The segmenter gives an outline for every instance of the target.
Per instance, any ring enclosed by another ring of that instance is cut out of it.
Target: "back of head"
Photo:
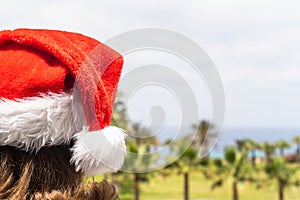
[[[123,64],[123,59],[121,55],[109,47],[94,39],[80,34],[54,30],[28,29],[19,29],[11,31],[0,31],[0,174],[0,199],[21,200],[47,199],[51,200],[92,199],[118,199],[118,190],[113,184],[106,182],[85,184],[83,176],[117,171],[123,163],[126,148],[124,139],[125,135],[122,130],[116,127],[109,127],[112,109]]]

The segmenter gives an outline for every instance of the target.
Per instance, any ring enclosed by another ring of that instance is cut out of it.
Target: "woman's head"
[[[30,153],[8,146],[0,147],[0,199],[19,200],[39,200],[43,199],[54,200],[68,200],[91,199],[95,200],[118,199],[118,193],[117,189],[114,185],[107,182],[84,184],[83,174],[80,172],[76,172],[74,166],[69,163],[71,155],[69,146],[61,146],[45,147],[36,153]]]
[[[126,149],[124,140],[125,135],[121,129],[109,126],[112,108],[123,63],[123,57],[114,50],[94,39],[80,34],[55,30],[29,29],[19,29],[11,31],[0,31],[0,172],[0,199],[22,200],[39,199],[116,199],[117,191],[115,187],[107,182],[84,185],[83,174],[88,175],[117,171],[123,163]]]

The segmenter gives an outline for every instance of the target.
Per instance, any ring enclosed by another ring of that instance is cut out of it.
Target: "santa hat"
[[[114,101],[123,63],[123,57],[115,51],[94,39],[79,34],[67,32],[50,30],[18,29],[13,31],[0,31],[0,146],[12,146],[29,152],[36,151],[45,146],[51,146],[63,144],[70,144],[71,140],[75,140],[72,150],[73,155],[70,162],[74,164],[77,170],[83,171],[87,175],[93,175],[101,173],[118,171],[124,160],[125,151],[124,132],[116,127],[109,127]]]

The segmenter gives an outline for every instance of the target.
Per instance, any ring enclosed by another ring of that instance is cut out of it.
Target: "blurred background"
[[[183,76],[190,86],[198,103],[197,107],[199,111],[197,119],[192,121],[180,131],[186,133],[175,139],[180,127],[180,110],[173,95],[159,87],[151,87],[129,95],[123,90],[126,86],[120,84],[120,89],[115,106],[112,123],[123,128],[130,134],[127,142],[128,150],[138,156],[126,160],[124,170],[118,174],[87,178],[87,181],[109,179],[119,186],[121,199],[239,199],[300,199],[300,123],[300,94],[299,90],[300,82],[300,11],[300,2],[293,0],[247,0],[243,1],[225,0],[192,0],[188,1],[164,0],[140,1],[136,0],[124,1],[115,1],[52,0],[36,1],[32,0],[22,1],[11,0],[0,3],[0,29],[31,28],[55,29],[76,32],[95,38],[104,43],[112,37],[127,31],[143,28],[156,28],[172,30],[185,35],[201,46],[214,63],[222,80],[226,97],[226,117],[223,124],[216,124],[212,119],[213,105],[204,79],[194,76],[188,65],[179,59],[160,52],[144,51],[126,55],[123,75],[141,65],[151,63],[167,65]],[[164,168],[147,173],[132,173],[153,167],[153,163],[161,162],[156,150],[165,146],[170,153],[163,158],[170,161]],[[150,127],[153,116],[150,112],[159,105],[166,121],[162,129]],[[139,160],[139,156],[153,151],[149,157],[143,157]]]

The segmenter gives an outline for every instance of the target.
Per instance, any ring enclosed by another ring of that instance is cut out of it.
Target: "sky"
[[[114,1],[53,0],[35,1],[31,0],[21,1],[11,0],[1,2],[0,13],[0,29],[31,28],[38,28],[57,29],[82,33],[104,42],[121,33],[141,28],[159,28],[175,31],[188,37],[199,44],[213,61],[222,80],[226,97],[226,115],[224,127],[287,128],[300,128],[300,89],[300,36],[300,2],[291,0],[280,1],[274,0],[245,0],[241,1],[227,0],[190,0],[186,1],[166,0],[142,0]],[[166,106],[166,114],[172,105],[176,107],[176,101],[167,104],[168,95],[159,90],[156,98],[145,98],[142,91],[130,105],[133,110],[131,114],[136,121],[143,120],[149,110],[143,110],[143,104],[151,105],[155,101],[162,100],[162,107]],[[180,61],[169,59],[160,59],[160,55],[156,56],[157,52],[152,52],[153,57],[147,57],[148,53],[143,51],[142,55],[137,54],[134,61],[133,55],[125,57],[125,71],[129,69],[132,63],[149,64],[154,57],[158,62],[171,61],[167,63],[178,68]],[[199,83],[199,89],[193,87],[194,91],[202,101],[198,107],[203,110],[203,116],[209,118],[212,110],[209,99],[209,93],[205,92],[205,84],[194,77],[189,79],[190,83]],[[176,123],[178,119],[171,116],[166,116]],[[152,88],[146,90],[153,96]],[[135,104],[136,100],[141,102]]]

